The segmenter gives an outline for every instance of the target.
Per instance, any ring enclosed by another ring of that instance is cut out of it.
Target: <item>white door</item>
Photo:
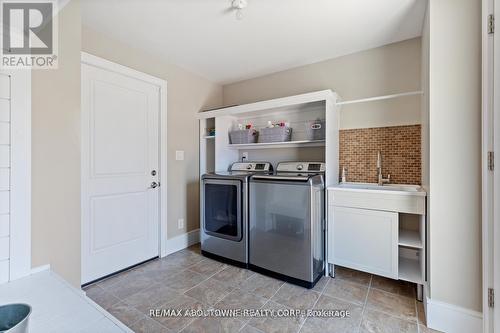
[[[159,255],[159,188],[154,186],[159,182],[159,142],[160,90],[158,86],[136,78],[82,63],[82,284],[95,280]]]

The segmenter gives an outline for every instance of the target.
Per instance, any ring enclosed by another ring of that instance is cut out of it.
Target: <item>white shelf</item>
[[[419,231],[413,230],[400,229],[399,232],[399,246],[409,247],[411,248],[422,249],[423,247]]]
[[[306,140],[302,141],[296,141],[282,142],[262,143],[240,144],[229,144],[227,148],[234,149],[258,149],[279,148],[287,148],[310,147],[325,147],[325,140],[314,140],[312,141]]]
[[[403,97],[408,96],[420,95],[424,92],[420,91],[413,91],[411,92],[407,92],[389,95],[379,96],[360,99],[356,100],[344,101],[340,101],[335,104],[339,105],[344,105],[362,103],[376,101],[391,99]]]
[[[407,281],[412,283],[421,284],[423,283],[422,278],[421,266],[419,260],[415,259],[411,259],[399,257],[399,280]]]
[[[215,139],[215,136],[204,136],[204,139]]]

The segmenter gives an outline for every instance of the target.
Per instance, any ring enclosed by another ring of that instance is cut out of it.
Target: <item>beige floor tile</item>
[[[145,314],[149,314],[149,310],[154,309],[156,305],[165,303],[169,300],[180,296],[181,294],[178,292],[161,284],[156,284],[147,289],[138,292],[124,299],[123,302],[137,309]]]
[[[331,277],[322,276],[321,278],[312,289],[314,291],[321,292],[319,293],[323,292],[324,289],[327,283],[330,278]]]
[[[260,330],[264,332],[281,333],[293,333],[298,332],[301,326],[305,319],[304,317],[274,317],[268,316],[266,317],[254,318],[250,320],[249,325]],[[262,309],[275,310],[281,310],[290,309],[280,304],[276,303],[272,301],[270,301],[264,305]]]
[[[244,281],[254,274],[254,273],[246,269],[239,268],[234,266],[228,266],[223,270],[214,275],[213,278],[220,281],[224,283],[230,284],[236,287],[242,282]]]
[[[209,308],[208,306],[190,297],[185,295],[181,295],[181,296],[168,301],[164,304],[157,307],[158,309],[169,310],[182,310],[183,314],[187,310],[205,310]],[[178,331],[186,326],[192,322],[196,318],[189,316],[182,315],[180,316],[169,316],[151,317],[155,320],[166,327],[172,330]]]
[[[296,309],[311,309],[319,298],[320,294],[314,291],[287,283],[285,283],[271,300],[291,308]]]
[[[181,331],[184,333],[208,333],[212,332],[217,333],[229,333],[238,332],[245,324],[245,322],[237,318],[222,318],[208,317],[206,318],[200,318],[196,319],[184,329]]]
[[[335,278],[340,279],[349,280],[347,281],[358,283],[367,286],[369,285],[371,278],[371,274],[363,272],[358,271],[351,269],[339,266],[335,266]]]
[[[238,287],[242,290],[259,296],[267,298],[271,298],[285,282],[279,280],[259,274],[254,274],[246,280],[240,283]]]
[[[418,333],[418,328],[416,323],[403,320],[380,312],[372,310],[366,309],[363,316],[360,329],[360,333]]]
[[[238,332],[240,333],[267,333],[258,329],[247,324]]]
[[[107,288],[106,290],[118,298],[122,300],[133,294],[146,289],[153,285],[155,283],[153,279],[142,272],[137,270],[135,271],[129,272],[121,279],[116,283]]]
[[[189,270],[193,271],[202,275],[208,278],[210,276],[222,270],[228,266],[224,264],[214,260],[207,258],[204,259],[204,260],[189,267]]]
[[[238,289],[235,289],[219,302],[215,304],[214,308],[221,309],[260,309],[267,301],[267,299],[259,296],[248,293]]]
[[[357,333],[361,320],[363,307],[324,295],[322,295],[314,307],[315,309],[330,310],[341,310],[346,311],[350,314],[344,318],[336,317],[325,318],[321,317],[309,317],[305,322],[300,332],[303,333]]]
[[[349,282],[348,280],[344,280],[335,278],[329,281],[326,286],[323,293],[326,295],[337,298],[357,304],[363,306],[365,302],[368,291],[368,287],[364,286],[360,284]]]
[[[207,278],[200,274],[187,270],[179,273],[180,274],[175,275],[164,282],[164,285],[179,292],[183,293],[197,285]]]
[[[424,325],[419,325],[419,333],[443,333],[443,332],[435,330],[428,328]]]
[[[398,317],[402,319],[410,321],[417,322],[415,304],[415,299],[393,294],[382,291],[375,289],[370,289],[368,296],[367,304],[367,308],[373,309],[379,311]]]
[[[417,315],[418,323],[421,324],[426,324],[426,320],[424,307],[423,302],[416,301],[417,308]]]
[[[379,276],[373,275],[371,283],[371,288],[377,289],[396,294],[408,297],[415,298],[416,296],[416,286],[415,284],[404,281],[395,280]]]
[[[116,318],[129,327],[141,319],[144,318],[144,314],[139,311],[133,307],[130,306],[123,302],[119,302],[110,307],[107,311],[111,314]]]
[[[188,267],[200,262],[205,259],[202,255],[191,250],[185,249],[174,253],[159,260],[163,261],[163,265],[174,266],[181,268],[187,269]]]
[[[149,278],[154,282],[161,283],[166,281],[175,275],[187,269],[187,268],[167,262],[158,259],[150,263],[148,263],[146,267],[141,267],[140,269],[143,274]]]
[[[132,325],[131,324],[130,329],[136,333],[171,333],[175,332],[165,327],[156,321],[150,318],[146,317],[138,321]]]
[[[198,300],[206,304],[213,305],[215,304],[229,294],[229,293],[235,288],[212,278],[203,282],[191,289],[186,292],[185,294]]]
[[[119,302],[120,300],[114,296],[97,285],[92,285],[92,286],[85,288],[84,291],[85,291],[87,296],[106,310],[113,305]]]

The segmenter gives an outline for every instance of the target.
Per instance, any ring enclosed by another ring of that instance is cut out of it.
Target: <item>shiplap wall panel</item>
[[[10,123],[6,122],[0,122],[0,144],[5,145],[10,144]]]
[[[0,214],[9,214],[10,200],[9,192],[7,191],[0,191]]]
[[[1,99],[0,100],[0,122],[6,122],[10,121],[10,104],[9,100]]]
[[[9,216],[8,214],[3,214],[5,215],[0,215],[0,238],[3,237],[9,236],[10,235]]]
[[[6,145],[0,145],[0,168],[10,168],[10,147]]]
[[[6,99],[10,98],[10,78],[8,75],[0,74],[0,98]]]
[[[5,190],[9,190],[10,188],[10,169],[6,168],[0,168],[0,191]]]
[[[9,237],[4,237],[0,238],[0,261],[6,260],[9,259],[9,245],[10,247]]]
[[[9,281],[9,260],[3,260],[5,261],[0,261],[0,283],[4,283]]]

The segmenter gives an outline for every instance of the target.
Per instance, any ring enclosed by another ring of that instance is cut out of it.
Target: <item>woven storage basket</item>
[[[261,143],[282,142],[291,141],[292,129],[293,128],[287,127],[275,127],[271,128],[261,128],[259,132],[259,142]]]
[[[317,120],[312,121],[308,121],[305,123],[306,129],[306,139],[309,140],[324,140],[325,138],[325,120],[321,120],[319,119]]]
[[[248,129],[244,130],[238,130],[230,131],[229,134],[230,144],[245,144],[256,143],[258,138],[259,134],[255,129]]]

